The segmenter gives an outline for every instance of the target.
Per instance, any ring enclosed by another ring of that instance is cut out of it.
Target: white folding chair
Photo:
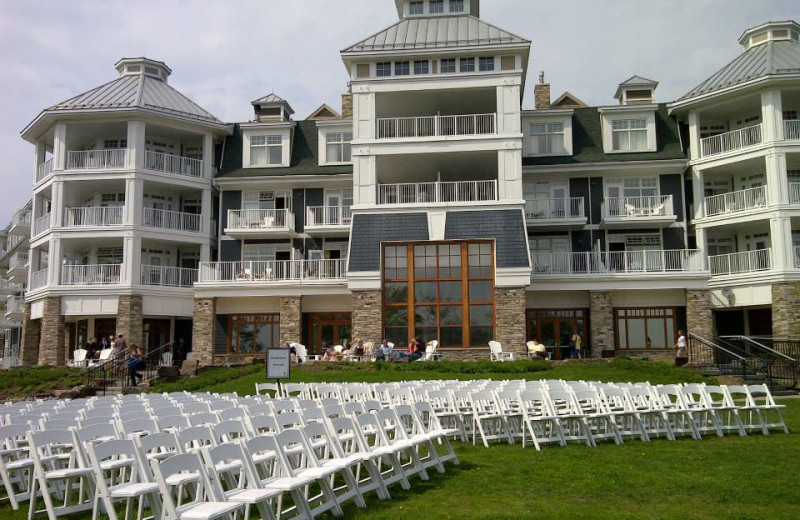
[[[711,406],[703,384],[692,383],[686,384],[682,387],[678,387],[682,393],[682,397],[694,420],[696,428],[701,432],[712,432],[716,433],[718,437],[723,437],[722,423],[717,414],[717,411]]]
[[[522,447],[526,447],[526,439],[529,434],[536,450],[540,451],[540,444],[557,442],[562,446],[567,445],[559,419],[550,408],[549,401],[540,389],[517,390],[522,414]]]
[[[336,453],[338,457],[356,461],[355,479],[362,496],[374,490],[380,500],[390,499],[390,495],[382,478],[378,464],[381,455],[369,451],[360,435],[358,425],[352,417],[338,417],[328,421],[328,426]],[[362,467],[367,474],[362,477]]]
[[[558,419],[562,429],[564,441],[575,441],[583,442],[590,447],[595,446],[592,430],[585,415],[581,413],[579,405],[576,403],[572,389],[564,386],[555,386],[548,389],[546,395],[549,402],[549,408]]]
[[[331,487],[337,502],[341,505],[352,499],[358,508],[365,508],[366,504],[357,481],[355,474],[363,458],[357,455],[353,455],[346,457],[340,456],[335,444],[331,438],[325,425],[321,422],[308,423],[302,428],[302,432],[308,442],[309,455],[315,458],[312,461],[316,466],[334,471],[330,478]],[[343,482],[341,486],[336,487],[336,475],[340,476]]]
[[[26,435],[29,430],[28,425],[9,425],[0,428],[0,478],[13,510],[19,510],[19,503],[29,500],[33,476],[33,460],[29,455],[29,449],[27,443]]]
[[[416,451],[422,465],[426,469],[433,467],[440,473],[444,473],[445,469],[435,445],[443,435],[443,433],[426,430],[423,424],[413,406],[408,404],[395,406],[394,411],[398,419],[399,423],[405,430],[405,435],[411,442],[415,444]]]
[[[400,460],[400,455],[405,450],[404,446],[391,444],[382,429],[375,413],[366,413],[355,417],[359,430],[359,434],[364,447],[371,453],[379,468],[384,485],[387,487],[398,481],[403,489],[410,489],[410,485]]]
[[[183,453],[199,453],[203,447],[211,446],[215,446],[217,443],[216,437],[208,425],[187,428],[176,433],[179,445]]]
[[[471,413],[472,427],[472,441],[475,446],[479,434],[485,447],[489,448],[489,441],[504,440],[509,444],[513,444],[513,439],[510,433],[507,418],[500,408],[496,396],[492,391],[486,390],[469,393],[469,405]]]
[[[393,408],[385,408],[376,412],[379,427],[388,442],[393,446],[401,448],[400,455],[400,461],[407,461],[402,466],[403,471],[407,477],[419,474],[422,480],[429,480],[429,476],[422,462],[418,452],[418,447],[426,443],[425,439],[417,439],[411,440],[407,435],[404,427]]]
[[[256,383],[255,385],[256,395],[266,395],[272,397],[279,397],[279,385],[276,383]]]
[[[746,391],[750,398],[744,409],[754,411],[762,427],[762,431],[767,435],[770,429],[775,428],[782,429],[784,433],[790,433],[781,412],[785,405],[780,405],[776,403],[767,385],[763,384],[758,384],[754,385],[746,385]]]
[[[681,391],[678,385],[660,385],[653,388],[655,395],[658,400],[659,404],[666,413],[667,418],[670,422],[670,428],[673,434],[690,434],[694,440],[700,440],[702,437],[696,426],[691,412],[686,405]]]
[[[644,442],[650,442],[648,433],[640,414],[633,405],[628,395],[623,389],[610,385],[602,385],[599,391],[606,409],[611,415],[621,435],[631,438],[638,436]]]
[[[605,403],[598,391],[594,388],[579,388],[573,391],[574,401],[577,406],[578,413],[584,416],[592,432],[592,440],[595,445],[597,440],[610,439],[614,441],[618,445],[624,442],[621,434],[613,418],[613,414],[606,408]]]
[[[716,412],[720,428],[724,431],[732,431],[737,433],[743,437],[747,435],[739,416],[738,409],[723,386],[717,385],[705,385],[704,388],[706,398],[709,404]]]

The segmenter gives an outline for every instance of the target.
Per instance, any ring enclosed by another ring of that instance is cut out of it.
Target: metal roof
[[[255,104],[261,105],[273,103],[279,104],[280,103],[289,103],[285,99],[273,93],[272,93],[251,102],[251,104],[257,105]]]
[[[766,76],[775,76],[800,73],[800,44],[792,41],[768,41],[768,42],[751,47],[710,77],[678,99],[679,102],[720,90]]]
[[[507,44],[530,44],[530,41],[474,17],[474,16],[454,16],[405,19],[343,50],[342,53],[355,53],[380,51],[468,47]]]

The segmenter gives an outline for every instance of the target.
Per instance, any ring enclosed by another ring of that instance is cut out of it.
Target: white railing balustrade
[[[699,250],[680,249],[678,250],[656,250],[605,252],[531,252],[533,267],[533,276],[550,275],[588,275],[605,274],[609,275],[626,274],[690,272],[704,272],[703,259]]]
[[[140,280],[142,285],[177,287],[191,287],[197,281],[198,269],[163,266],[141,265],[141,276]]]
[[[53,159],[51,158],[38,165],[36,175],[36,183],[40,182],[48,177],[52,174],[53,170]]]
[[[147,151],[145,158],[145,168],[149,170],[163,172],[192,177],[203,177],[203,160],[152,151]]]
[[[339,226],[349,226],[351,222],[351,206],[311,206],[307,208],[306,227]]]
[[[26,208],[25,210],[16,212],[12,217],[11,222],[11,227],[20,226],[28,226],[31,224],[32,214],[30,209]]]
[[[48,273],[48,268],[47,268],[31,273],[30,290],[33,290],[41,288],[47,285]]]
[[[701,139],[701,156],[705,157],[734,151],[762,143],[762,124],[757,124],[751,126],[709,137]]]
[[[118,149],[89,150],[83,151],[67,151],[67,169],[115,169],[126,168],[128,151],[125,147]]]
[[[793,264],[795,269],[800,269],[800,246],[795,246],[793,247],[794,255],[794,259]]]
[[[258,261],[216,262],[200,262],[199,283],[240,283],[250,282],[254,283],[277,282],[335,281],[340,282],[346,280],[347,259],[325,259],[321,260],[292,260]]]
[[[99,264],[97,265],[66,265],[62,266],[61,280],[59,284],[68,286],[75,285],[115,285],[120,283],[121,270],[122,264]]]
[[[69,227],[100,227],[119,226],[124,223],[124,206],[110,206],[108,207],[88,207],[66,208],[64,226]]]
[[[705,197],[705,216],[709,217],[722,214],[740,212],[765,207],[768,205],[766,186],[761,186],[757,187]]]
[[[442,136],[477,135],[492,134],[496,133],[496,113],[487,114],[451,115],[418,116],[412,117],[378,118],[377,123],[376,135],[378,139],[397,138],[412,138]]]
[[[663,196],[631,197],[608,197],[603,202],[604,216],[609,217],[623,217],[638,218],[661,217],[674,215],[672,194]]]
[[[800,140],[800,120],[784,120],[784,140]]]
[[[29,260],[29,254],[26,250],[21,252],[17,252],[12,255],[9,261],[9,269],[21,269],[25,268]]]
[[[22,313],[24,304],[24,297],[20,296],[11,296],[7,298],[6,307],[6,314],[17,313]]]
[[[201,222],[201,215],[196,214],[145,207],[143,214],[143,226],[148,227],[193,232],[200,232]]]
[[[294,215],[287,209],[269,209],[265,210],[245,209],[239,210],[229,210],[227,228],[232,229],[270,230],[271,229],[278,230],[286,228],[289,229],[294,229]]]
[[[474,202],[479,201],[497,201],[497,180],[483,180],[481,181],[455,181],[416,183],[384,184],[378,184],[378,196],[377,203],[381,205],[388,204],[417,204]]]
[[[22,289],[22,285],[17,283],[12,282],[6,279],[0,279],[0,290],[7,291],[18,291]]]
[[[526,200],[525,207],[526,218],[530,220],[552,220],[579,218],[585,218],[584,205],[584,197],[571,197],[573,198],[545,199]]]
[[[38,218],[34,221],[33,230],[33,236],[36,236],[48,230],[51,226],[51,215],[52,214],[48,213]]]
[[[800,182],[789,182],[789,202],[795,204],[800,202]]]
[[[711,275],[716,276],[750,273],[769,270],[771,269],[771,248],[757,250],[733,253],[713,256],[709,256],[709,263]]]

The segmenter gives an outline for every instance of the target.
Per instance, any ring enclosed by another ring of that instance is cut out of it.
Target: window
[[[351,147],[352,133],[330,133],[326,135],[326,162],[351,162]]]
[[[409,3],[409,15],[422,15],[424,12],[424,2],[420,1],[414,1]]]
[[[391,62],[380,62],[376,64],[376,75],[379,77],[386,77],[391,76]]]
[[[405,75],[409,75],[410,71],[409,70],[409,62],[397,62],[394,64],[395,74],[397,76]]]
[[[531,153],[534,155],[558,155],[566,153],[564,138],[564,124],[560,122],[555,123],[538,123],[530,125],[531,147]]]
[[[110,264],[122,264],[123,260],[123,247],[98,247],[96,251],[97,260],[97,264],[103,265]]]
[[[454,73],[456,70],[455,63],[455,59],[440,59],[440,73]]]
[[[646,119],[619,119],[612,121],[612,149],[615,151],[640,151],[648,149],[647,123]]]
[[[122,139],[116,140],[115,138],[110,140],[104,140],[104,144],[103,149],[114,149],[127,148],[127,139]]]
[[[279,314],[235,314],[228,317],[229,332],[227,348],[224,352],[217,349],[216,354],[250,354],[264,352],[267,348],[280,348],[279,319]]]
[[[475,72],[475,58],[462,58],[459,60],[460,72]]]
[[[618,348],[623,350],[630,349],[671,349],[676,342],[678,325],[677,320],[678,309],[673,307],[665,308],[622,308],[614,310],[617,333]]]
[[[627,178],[623,180],[623,197],[629,198],[650,197],[658,196],[658,182],[656,177],[644,177],[642,178]]]
[[[494,57],[479,57],[479,71],[494,71],[495,66],[494,65]]]
[[[434,14],[444,13],[444,0],[429,0],[429,13]]]
[[[798,111],[796,110],[787,110],[783,111],[783,119],[786,120],[797,120],[798,118]]]
[[[272,244],[244,244],[242,247],[242,262],[266,262],[275,260],[276,245]]]
[[[278,165],[282,164],[282,156],[283,148],[281,135],[254,135],[250,137],[250,166]]]
[[[414,74],[417,75],[425,74],[429,74],[429,60],[414,60]]]
[[[368,64],[357,64],[356,69],[356,76],[359,78],[365,78],[370,76],[370,65]]]
[[[464,10],[464,0],[450,0],[449,3],[449,11],[452,13],[459,12],[463,12]]]

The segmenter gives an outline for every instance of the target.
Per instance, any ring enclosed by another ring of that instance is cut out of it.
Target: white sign
[[[267,379],[290,379],[290,368],[291,364],[290,359],[290,349],[279,348],[275,349],[266,349],[266,375]]]

